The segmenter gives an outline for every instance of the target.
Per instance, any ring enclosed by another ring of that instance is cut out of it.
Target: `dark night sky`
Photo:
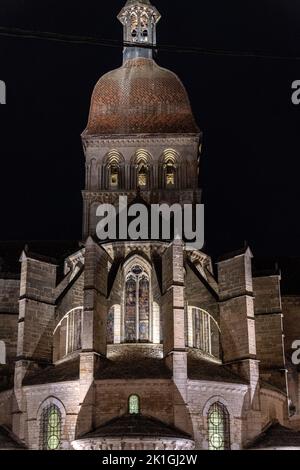
[[[201,166],[201,179],[206,207],[206,250],[214,255],[239,248],[247,239],[256,255],[300,255],[300,220],[298,207],[300,200],[299,170],[300,148],[300,108],[291,103],[291,83],[300,78],[300,61],[196,55],[191,53],[160,52],[157,60],[159,64],[175,71],[186,85],[197,120],[204,133],[204,145]],[[1,171],[0,175],[1,239],[79,239],[81,235],[81,190],[84,185],[84,162],[80,136],[86,124],[92,88],[101,75],[121,64],[121,49],[14,38],[0,37],[0,79],[7,82],[7,106],[0,106],[0,143]],[[300,0],[200,0],[152,0],[163,16],[158,28],[159,43],[275,54],[300,56]],[[1,0],[0,25],[27,29],[122,40],[122,30],[116,16],[126,0],[86,0],[82,1],[52,0]]]

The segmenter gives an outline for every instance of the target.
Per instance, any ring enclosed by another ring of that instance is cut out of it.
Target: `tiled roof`
[[[248,446],[251,449],[268,449],[293,448],[300,448],[300,432],[298,432],[283,426],[277,422],[268,427],[252,444]]]
[[[160,67],[151,59],[136,58],[128,60],[119,68],[108,73],[101,78],[96,85],[92,97],[88,125],[83,135],[119,135],[175,133],[199,133],[191,108],[188,96],[182,83],[174,73]]]
[[[152,417],[140,415],[123,415],[123,416],[115,418],[92,432],[82,437],[82,439],[90,439],[110,437],[150,437],[155,436],[155,437],[191,439],[189,435]]]
[[[172,374],[169,368],[165,364],[163,359],[139,356],[135,357],[133,355],[129,358],[125,357],[114,360],[103,361],[96,375],[95,380],[132,379],[172,379]]]
[[[50,383],[56,383],[68,381],[79,380],[79,356],[77,358],[64,362],[55,366],[49,366],[42,370],[39,370],[35,372],[31,372],[24,378],[23,385],[40,385]]]
[[[205,380],[217,382],[221,382],[239,384],[246,384],[245,380],[240,377],[232,372],[227,368],[223,365],[212,361],[208,359],[204,358],[200,351],[190,349],[188,352],[188,378],[192,380]]]

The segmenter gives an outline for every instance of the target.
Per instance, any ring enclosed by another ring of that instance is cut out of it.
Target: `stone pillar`
[[[252,269],[251,265],[252,255],[250,248],[238,254],[222,259],[218,264],[219,295],[220,297],[220,319],[221,339],[224,358],[224,363],[229,367],[237,374],[249,383],[249,397],[246,416],[245,439],[250,439],[258,435],[261,430],[261,425],[259,389],[259,364],[256,353],[256,345]]]
[[[257,356],[260,361],[260,373],[264,380],[272,384],[276,387],[287,393],[287,385],[283,327],[283,319],[281,299],[280,284],[281,276],[277,273],[273,275],[257,277],[253,279],[255,298],[255,318],[256,330]]]
[[[163,286],[162,309],[163,322],[164,354],[168,366],[172,371],[175,388],[174,397],[174,425],[182,429],[187,429],[186,403],[187,399],[187,354],[185,346],[185,318],[184,285],[184,250],[182,240],[175,240],[168,248],[164,254],[162,262],[163,272]]]
[[[55,307],[54,298],[54,291],[56,284],[56,265],[45,261],[40,260],[24,251],[21,257],[21,275],[19,309],[18,336],[17,355],[15,369],[13,414],[13,432],[23,440],[25,437],[25,407],[23,403],[23,398],[22,385],[23,379],[29,369],[35,369],[52,363],[53,327]]]
[[[88,431],[92,426],[92,422],[94,402],[94,393],[93,384],[95,372],[100,366],[101,358],[106,357],[107,347],[107,340],[106,336],[107,328],[107,304],[106,300],[107,290],[107,282],[108,256],[104,249],[100,246],[90,237],[86,241],[85,254],[84,304],[82,343],[82,352],[80,356],[80,380],[81,432]]]

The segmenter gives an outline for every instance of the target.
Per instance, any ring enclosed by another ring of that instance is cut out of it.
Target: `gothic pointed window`
[[[138,185],[140,188],[144,188],[147,187],[148,183],[148,169],[145,165],[141,165],[138,169]]]
[[[132,13],[131,16],[131,35],[134,41],[138,39],[138,18],[136,13]]]
[[[124,161],[123,156],[116,150],[114,149],[109,151],[106,157],[106,170],[105,185],[106,189],[116,190],[120,189],[122,181],[122,171],[121,171]]]
[[[119,185],[119,167],[116,165],[112,165],[110,168],[110,188],[115,189],[113,188],[117,189]]]
[[[226,407],[221,403],[217,402],[212,405],[209,410],[207,420],[208,418],[208,430],[209,450],[230,450],[230,419],[228,411]]]
[[[178,155],[175,150],[171,149],[166,149],[168,150],[165,150],[163,155],[164,171],[165,184],[166,188],[174,188],[176,185],[176,168],[178,157]]]
[[[142,149],[141,149],[136,152],[135,159],[136,168],[137,174],[137,186],[141,188],[142,189],[146,189],[149,187],[150,179],[150,166],[151,156],[146,150]]]
[[[175,184],[175,168],[172,162],[167,162],[166,165],[166,186],[169,187],[174,186]]]
[[[53,404],[49,404],[43,411],[41,418],[41,450],[59,450],[61,445],[61,413],[58,407]]]
[[[150,289],[148,276],[140,266],[134,266],[128,274],[127,276],[125,290],[125,329],[124,339],[126,343],[144,342],[149,342],[150,297]]]
[[[129,397],[128,404],[128,413],[132,415],[136,415],[140,413],[140,401],[138,395],[132,395]]]

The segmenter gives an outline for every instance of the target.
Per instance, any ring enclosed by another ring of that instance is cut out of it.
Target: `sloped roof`
[[[121,135],[177,133],[186,133],[199,134],[200,132],[195,122],[188,96],[184,86],[176,75],[169,70],[159,67],[152,59],[136,58],[127,61],[119,68],[102,76],[96,85],[92,96],[88,124],[82,136],[97,135]]]
[[[208,359],[204,358],[200,351],[195,349],[195,350],[189,349],[187,358],[188,372],[188,378],[192,380],[207,380],[217,382],[221,382],[237,384],[247,384],[247,382],[220,363],[214,362]]]
[[[266,429],[264,431],[252,444],[247,447],[250,449],[268,449],[272,450],[283,448],[300,448],[300,432],[298,432],[283,426],[279,423],[275,422]]]
[[[68,381],[79,380],[79,357],[71,360],[69,360],[55,366],[49,366],[42,370],[39,370],[35,372],[31,372],[24,378],[23,385],[27,386],[32,385],[39,385],[51,383],[56,383]]]
[[[163,359],[147,357],[140,355],[131,355],[130,358],[126,357],[115,360],[107,360],[102,362],[101,366],[96,374],[95,380],[131,379],[172,379],[172,373],[165,363]]]
[[[24,444],[9,430],[5,427],[4,426],[0,426],[0,450],[25,450],[26,448]]]
[[[115,418],[92,432],[82,437],[82,439],[92,439],[110,437],[150,437],[154,436],[156,437],[190,439],[192,437],[184,432],[162,422],[155,418],[142,415],[123,415],[123,416]]]
[[[79,243],[78,241],[69,240],[65,241],[64,240],[54,241],[30,241],[20,240],[18,241],[0,241],[0,278],[18,279],[20,276],[20,272],[21,266],[19,261],[22,252],[26,246],[28,255],[32,256],[36,259],[48,262],[53,262],[58,264],[63,261],[66,257],[75,252],[78,251]]]

